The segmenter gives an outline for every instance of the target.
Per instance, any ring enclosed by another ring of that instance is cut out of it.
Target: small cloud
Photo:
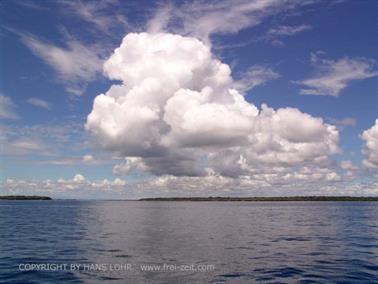
[[[343,161],[341,161],[340,164],[340,166],[343,170],[348,171],[352,171],[357,170],[357,166],[356,168],[351,161],[347,160]]]
[[[122,26],[126,27],[129,25],[126,17],[122,14],[116,11],[120,11],[120,4],[117,0],[91,1],[83,1],[79,0],[77,1],[61,1],[58,3],[64,7],[61,11],[67,14],[76,16],[83,21],[88,23],[95,27],[96,32],[110,33],[111,29],[117,27]]]
[[[77,183],[81,183],[85,182],[85,178],[84,176],[80,174],[76,174],[72,180],[73,182]]]
[[[126,181],[123,180],[119,178],[115,178],[113,182],[113,184],[118,186],[122,186],[126,185]]]
[[[0,95],[0,119],[13,119],[11,120],[18,119],[19,117],[15,111],[16,106],[10,97],[4,96],[5,95]]]
[[[82,157],[82,163],[88,165],[97,165],[107,163],[108,163],[112,160],[107,159],[103,157],[104,158],[98,157],[94,157],[93,155],[87,154]]]
[[[144,163],[142,158],[136,157],[126,157],[124,161],[122,163],[118,164],[113,167],[113,173],[117,175],[130,174],[128,173],[140,171],[141,172],[147,171],[148,168],[145,163]]]
[[[47,64],[57,72],[60,80],[65,86],[66,91],[75,95],[82,95],[84,92],[88,83],[96,78],[97,74],[101,73],[103,61],[102,57],[104,51],[100,48],[82,43],[68,36],[65,47],[57,46],[53,44],[42,41],[33,35],[15,32],[21,37],[22,41],[35,55],[39,57]]]
[[[285,45],[285,43],[280,40],[275,40],[271,41],[271,44],[275,47],[284,47]]]
[[[158,8],[151,20],[147,23],[147,28],[148,32],[153,33],[161,32],[165,30],[171,18],[172,13],[173,9],[173,6],[168,4],[169,5],[163,6]]]
[[[111,159],[107,158],[95,158],[94,156],[90,155],[85,155],[81,157],[79,156],[61,156],[54,159],[46,159],[39,161],[35,162],[38,164],[63,165],[61,166],[70,165],[88,165],[86,166],[93,165],[107,164],[111,163]]]
[[[285,44],[281,39],[285,37],[290,37],[298,34],[311,29],[313,28],[309,25],[303,25],[293,26],[281,25],[274,28],[271,28],[262,39],[269,41],[275,47],[281,47],[285,46]]]
[[[293,82],[304,87],[300,91],[300,95],[321,95],[338,97],[343,89],[344,89],[349,85],[351,81],[357,80],[361,80],[373,77],[378,76],[378,72],[373,69],[374,65],[374,61],[372,60],[361,58],[357,59],[353,59],[346,57],[336,60],[332,60],[320,59],[318,55],[313,53],[311,56],[311,60],[319,74],[313,77],[300,81]]]
[[[330,123],[336,126],[339,130],[343,130],[346,127],[353,127],[357,125],[356,119],[348,117],[343,119],[327,118],[327,119]]]
[[[378,119],[376,119],[375,124],[370,128],[366,130],[362,133],[362,139],[363,139],[365,143],[364,147],[362,151],[364,155],[363,165],[368,168],[373,168],[378,169]]]
[[[95,162],[95,160],[93,156],[91,155],[84,155],[82,159],[84,163],[91,163]]]
[[[42,108],[47,110],[51,110],[51,103],[48,102],[42,99],[36,98],[30,98],[26,101],[30,104],[36,107]]]
[[[5,138],[5,143],[8,145],[4,149],[2,154],[7,155],[15,155],[22,156],[30,154],[46,155],[50,155],[51,153],[51,149],[46,145],[38,139],[26,137],[12,140]]]
[[[302,32],[308,30],[312,29],[312,26],[308,25],[290,26],[282,25],[274,28],[272,28],[267,32],[268,37],[279,37],[292,36]]]
[[[258,85],[262,85],[269,81],[276,79],[280,77],[280,75],[271,69],[271,68],[263,66],[256,65],[251,67],[242,75],[242,78],[234,83],[234,87],[244,92],[252,89],[258,86]]]
[[[44,148],[44,147],[39,141],[30,139],[20,139],[12,142],[15,147],[21,148],[26,150],[35,151],[43,150]]]
[[[305,1],[292,1],[289,3],[286,1],[254,1],[246,0],[230,1],[222,0],[209,3],[205,3],[205,1],[185,1],[180,5],[175,5],[169,4],[164,7],[160,7],[155,14],[147,24],[147,28],[149,32],[164,31],[168,31],[186,35],[191,35],[208,42],[210,36],[214,34],[232,34],[249,27],[257,26],[270,16],[294,10],[312,3]],[[180,25],[175,25],[172,23],[180,23]]]

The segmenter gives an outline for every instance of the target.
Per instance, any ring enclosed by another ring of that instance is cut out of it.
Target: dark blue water
[[[58,201],[0,201],[0,282],[9,283],[195,283],[334,283],[378,283],[378,203],[368,202],[132,202],[110,201]],[[37,264],[66,264],[67,268],[45,269],[30,267]],[[77,264],[79,269],[70,269],[71,264]]]

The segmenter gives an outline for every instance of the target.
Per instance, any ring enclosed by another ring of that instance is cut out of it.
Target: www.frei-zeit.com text
[[[96,272],[94,271],[102,272],[123,271],[128,272],[134,271],[137,269],[144,272],[204,272],[215,271],[215,265],[209,264],[139,264],[137,265],[129,263],[22,263],[18,265],[19,271],[44,271],[48,272],[67,271],[89,271]]]

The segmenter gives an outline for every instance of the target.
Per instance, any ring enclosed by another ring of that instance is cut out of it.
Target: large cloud
[[[109,78],[122,81],[120,85],[113,85],[106,93],[95,97],[92,111],[87,118],[86,128],[96,139],[101,146],[127,158],[125,162],[113,170],[118,173],[127,173],[135,169],[147,171],[157,175],[165,175],[200,176],[212,173],[230,176],[251,175],[254,171],[268,170],[273,167],[304,167],[308,164],[324,167],[329,162],[328,156],[338,152],[338,132],[335,127],[324,123],[322,119],[313,117],[293,108],[285,108],[274,110],[264,105],[261,110],[247,101],[241,93],[234,88],[236,83],[231,76],[231,69],[212,55],[210,47],[195,38],[165,33],[131,33],[124,37],[121,45],[105,63],[104,70]]]
[[[362,135],[362,138],[365,142],[365,146],[363,150],[364,156],[365,154],[365,160],[364,158],[363,163],[366,167],[373,168],[378,168],[378,119],[377,119],[374,124],[371,128],[364,131]]]

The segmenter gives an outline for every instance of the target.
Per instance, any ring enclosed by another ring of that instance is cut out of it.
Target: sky
[[[378,196],[378,48],[377,23],[378,1],[271,0],[197,1],[132,1],[110,0],[88,1],[18,1],[0,1],[0,194],[20,194],[47,195],[58,198],[111,199],[131,199],[162,196],[247,196],[328,195]]]

